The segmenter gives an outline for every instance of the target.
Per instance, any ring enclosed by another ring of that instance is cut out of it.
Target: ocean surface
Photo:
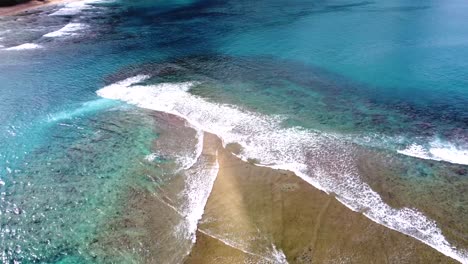
[[[111,223],[123,215],[130,190],[141,188],[156,191],[174,176],[184,170],[175,209],[183,216],[176,235],[161,231],[161,238],[179,243],[169,262],[178,263],[188,252],[216,174],[216,167],[197,164],[203,130],[218,135],[225,143],[239,143],[242,147],[241,158],[266,166],[291,170],[314,186],[334,195],[350,209],[361,212],[374,221],[415,238],[461,262],[468,263],[468,87],[468,2],[461,0],[435,1],[399,1],[393,0],[359,1],[195,0],[161,1],[86,0],[32,10],[26,14],[0,18],[0,263],[85,263],[116,258],[136,261],[145,254],[145,248],[120,248],[111,242],[101,243],[103,237],[114,235]],[[154,118],[152,110],[173,114],[187,120],[187,131],[180,131],[170,126],[164,118]]]

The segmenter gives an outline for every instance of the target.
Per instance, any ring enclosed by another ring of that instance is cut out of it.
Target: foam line
[[[83,0],[81,1],[75,1],[68,3],[64,4],[63,7],[56,11],[50,14],[50,16],[71,16],[76,15],[85,10],[92,9],[94,3],[102,3],[109,2],[111,1],[103,0]]]
[[[428,146],[424,146],[416,144],[412,144],[403,150],[399,150],[398,153],[418,158],[449,162],[455,164],[468,165],[468,149],[462,149],[458,148],[451,143],[443,142],[439,140],[436,140],[429,143],[428,142]]]
[[[188,169],[195,165],[195,164],[201,155],[203,150],[204,135],[204,131],[199,128],[196,127],[189,124],[192,128],[196,130],[196,136],[197,142],[196,146],[192,155],[194,156],[190,157],[185,157],[182,161],[183,167],[184,169]]]
[[[190,169],[186,171],[185,186],[184,190],[182,194],[184,202],[182,206],[182,211],[185,218],[184,226],[177,229],[182,230],[186,237],[191,239],[194,244],[196,240],[196,233],[199,221],[203,215],[205,206],[212,189],[219,170],[219,165],[217,159],[215,164],[210,164],[201,157],[198,163]]]
[[[7,50],[13,51],[25,50],[38,49],[43,47],[37,44],[31,43],[25,43],[20,45],[4,49]]]
[[[238,143],[244,147],[240,155],[243,159],[254,158],[260,158],[260,163],[264,166],[292,171],[312,185],[329,193],[334,193],[343,204],[355,211],[362,211],[367,217],[376,222],[420,240],[444,254],[465,263],[468,263],[468,253],[464,251],[453,248],[445,238],[435,222],[414,209],[407,208],[395,209],[386,204],[377,193],[372,190],[369,185],[361,181],[353,150],[341,139],[334,136],[300,128],[284,128],[281,124],[284,118],[280,116],[269,116],[247,111],[231,105],[223,105],[210,102],[189,92],[190,88],[198,83],[191,82],[179,83],[166,83],[145,86],[136,84],[150,77],[143,75],[139,75],[105,87],[97,91],[97,94],[105,98],[120,100],[144,108],[173,114],[183,118],[198,128],[217,135],[223,140],[223,144]]]
[[[203,234],[217,240],[226,245],[230,247],[240,251],[246,254],[258,257],[263,259],[269,262],[271,262],[279,264],[286,264],[288,263],[285,256],[283,252],[276,250],[276,246],[272,245],[274,252],[272,256],[271,257],[267,256],[263,256],[255,253],[243,248],[243,246],[235,242],[211,233],[205,230],[199,229],[198,231]]]
[[[81,23],[69,23],[60,29],[56,31],[45,34],[44,37],[53,38],[68,36],[72,36],[77,35],[76,31],[82,30],[86,28],[86,25]]]

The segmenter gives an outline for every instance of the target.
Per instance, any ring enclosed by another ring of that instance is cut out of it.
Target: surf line
[[[428,218],[420,212],[411,208],[396,209],[392,208],[383,201],[379,194],[375,192],[365,183],[359,180],[358,173],[354,167],[346,167],[344,172],[339,165],[334,173],[346,174],[345,181],[333,188],[327,173],[323,168],[308,170],[307,164],[299,159],[306,158],[301,150],[304,144],[319,146],[325,137],[315,133],[298,129],[280,128],[281,119],[241,110],[237,107],[209,102],[200,97],[189,93],[189,89],[200,82],[168,83],[162,83],[154,85],[136,85],[152,77],[148,75],[138,75],[107,86],[97,91],[97,94],[105,98],[123,101],[140,107],[179,116],[198,129],[217,135],[225,148],[227,142],[238,142],[244,147],[247,154],[253,157],[265,156],[269,164],[256,164],[262,166],[290,171],[313,186],[329,194],[334,190],[338,201],[353,211],[359,211],[359,208],[371,208],[364,215],[374,222],[415,238],[442,253],[463,263],[468,263],[468,254],[462,250],[452,247],[442,234],[435,221]],[[242,154],[242,160],[247,160],[247,155]],[[280,156],[275,154],[281,152]]]

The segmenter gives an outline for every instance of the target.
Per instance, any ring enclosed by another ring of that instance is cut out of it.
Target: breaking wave
[[[53,38],[68,36],[73,36],[79,34],[76,32],[85,29],[87,26],[85,24],[79,23],[69,23],[60,29],[56,31],[45,34],[44,37]]]
[[[70,16],[75,15],[83,11],[84,10],[92,9],[93,5],[91,4],[97,3],[110,2],[106,0],[85,0],[83,1],[74,1],[66,4],[58,10],[50,14],[50,16]]]
[[[280,116],[269,116],[247,111],[231,105],[224,105],[211,102],[188,92],[197,82],[171,83],[165,83],[154,85],[137,85],[151,77],[146,75],[138,75],[105,87],[97,91],[98,95],[105,98],[119,100],[144,108],[169,113],[182,117],[199,129],[210,132],[219,136],[225,145],[229,143],[239,143],[243,148],[241,157],[245,159],[257,159],[261,165],[280,169],[291,170],[306,181],[316,187],[329,193],[334,193],[339,201],[354,211],[360,211],[370,219],[378,223],[411,236],[447,255],[462,262],[468,262],[467,254],[452,247],[442,234],[435,221],[429,219],[419,211],[409,208],[395,209],[386,204],[379,195],[371,189],[369,185],[361,181],[352,147],[336,136],[316,132],[300,128],[284,128],[281,124],[284,118]]]
[[[26,50],[37,49],[42,48],[42,46],[37,44],[31,43],[26,43],[16,46],[7,48],[4,50],[15,50],[13,51]]]
[[[398,153],[418,158],[449,162],[452,163],[464,165],[468,165],[468,149],[462,149],[457,147],[450,143],[438,140],[434,140],[436,141],[431,142],[425,146],[417,144],[412,144],[406,148],[398,151]]]

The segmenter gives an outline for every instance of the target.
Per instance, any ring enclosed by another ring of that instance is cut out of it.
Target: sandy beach
[[[63,2],[69,2],[72,0],[49,0],[43,1],[33,0],[28,2],[12,6],[6,7],[0,7],[0,16],[9,16],[18,14],[24,12],[28,12],[37,8],[49,5],[62,3]]]

